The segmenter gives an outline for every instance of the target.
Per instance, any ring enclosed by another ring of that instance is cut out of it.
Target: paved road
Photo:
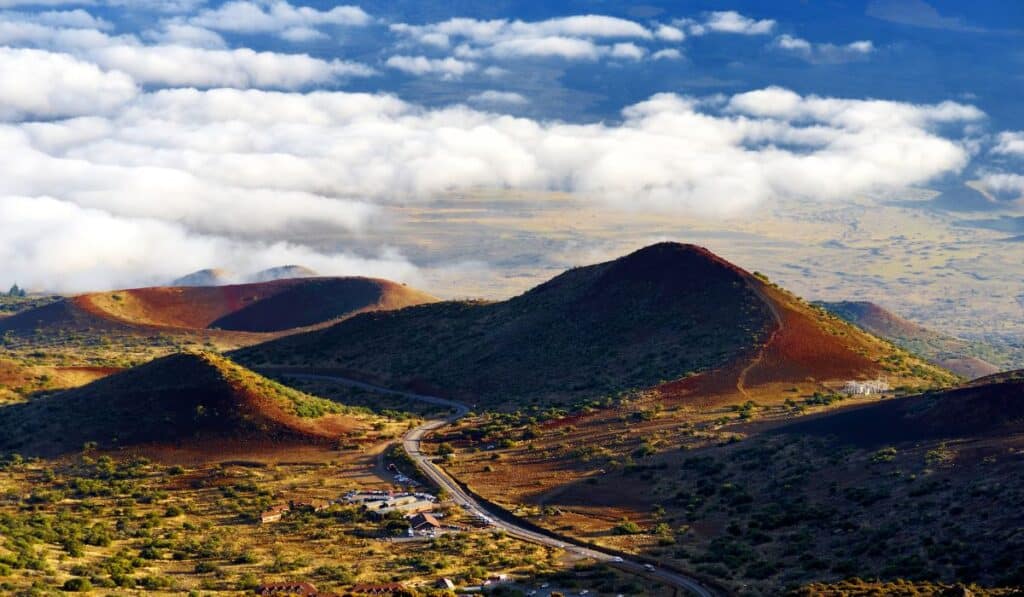
[[[393,390],[342,377],[317,374],[304,374],[288,372],[286,376],[303,379],[318,379],[340,383],[376,392],[400,396],[452,409],[453,413],[448,418],[431,420],[407,432],[403,438],[403,447],[424,474],[447,492],[452,500],[469,513],[489,520],[494,527],[505,531],[508,535],[537,544],[564,549],[575,556],[593,559],[626,571],[651,578],[701,597],[714,597],[719,593],[707,587],[696,579],[671,571],[659,568],[649,569],[643,563],[629,559],[628,553],[618,556],[577,545],[566,539],[560,539],[530,530],[495,515],[483,504],[467,492],[449,475],[421,451],[422,440],[425,436],[458,420],[469,412],[469,407],[462,403],[437,397]]]

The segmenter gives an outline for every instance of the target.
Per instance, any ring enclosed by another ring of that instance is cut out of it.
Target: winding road
[[[430,420],[408,431],[402,439],[404,449],[424,474],[449,494],[450,499],[469,513],[487,520],[495,527],[514,537],[536,544],[562,549],[579,558],[589,558],[626,571],[653,579],[670,586],[700,597],[715,597],[721,594],[696,579],[674,571],[652,566],[636,560],[626,553],[617,554],[609,551],[600,551],[581,545],[570,539],[533,531],[511,519],[509,515],[494,512],[486,505],[471,495],[458,483],[421,450],[422,440],[429,434],[453,423],[467,414],[470,410],[468,406],[462,403],[438,397],[399,391],[361,382],[340,376],[286,372],[287,377],[329,381],[380,393],[394,395],[452,409],[453,413],[446,418]]]

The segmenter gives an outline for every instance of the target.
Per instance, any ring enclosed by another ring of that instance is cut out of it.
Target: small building
[[[387,514],[393,512],[400,512],[404,514],[413,514],[421,512],[428,512],[432,510],[436,507],[436,501],[432,499],[424,499],[411,494],[406,494],[382,501],[365,503],[364,504],[370,514],[382,517]]]
[[[372,585],[370,584],[361,584],[353,586],[350,592],[359,595],[392,595],[404,589],[404,586],[400,583],[389,583],[387,584]]]
[[[433,583],[433,587],[439,589],[454,590],[456,586],[454,582],[449,578],[440,578]]]
[[[325,510],[330,506],[330,502],[328,500],[318,499],[308,499],[291,500],[290,505],[291,509],[296,511],[319,512]]]
[[[273,595],[281,595],[309,597],[318,597],[318,592],[315,586],[307,582],[282,582],[278,583],[265,583],[256,588],[256,594],[268,596]]]
[[[841,391],[843,394],[866,396],[882,394],[886,392],[890,391],[890,387],[886,380],[869,380],[867,381],[848,381],[843,387]]]
[[[290,511],[290,506],[286,504],[272,506],[272,507],[261,513],[260,522],[265,524],[268,523],[277,522],[281,520],[284,514]]]
[[[411,530],[419,532],[429,531],[433,530],[440,529],[441,525],[437,518],[430,513],[426,512],[421,512],[408,517]]]

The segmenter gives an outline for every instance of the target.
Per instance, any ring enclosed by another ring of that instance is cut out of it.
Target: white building
[[[842,388],[842,393],[850,395],[864,395],[864,396],[881,394],[890,391],[890,387],[886,380],[870,380],[868,381],[848,381]]]

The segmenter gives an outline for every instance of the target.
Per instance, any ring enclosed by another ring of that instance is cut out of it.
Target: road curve
[[[330,375],[297,373],[289,371],[285,376],[302,379],[317,379],[339,383],[375,392],[399,396],[453,409],[453,413],[446,418],[427,421],[421,425],[408,431],[403,437],[402,442],[405,450],[424,474],[448,493],[452,500],[469,513],[489,520],[493,526],[519,539],[546,546],[563,549],[577,556],[593,559],[628,572],[648,577],[700,597],[717,597],[719,593],[693,578],[676,572],[656,567],[652,570],[643,563],[629,558],[629,554],[616,555],[576,544],[573,540],[536,532],[507,520],[507,516],[496,515],[469,493],[421,450],[421,443],[426,435],[453,423],[467,414],[470,410],[468,406],[462,403],[442,398],[390,389],[343,377]]]

